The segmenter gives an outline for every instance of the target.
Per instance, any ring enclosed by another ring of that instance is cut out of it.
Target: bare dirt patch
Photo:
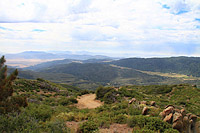
[[[104,104],[103,103],[103,102],[100,101],[95,99],[96,97],[96,95],[94,94],[85,94],[87,95],[83,95],[79,97],[78,97],[77,101],[78,99],[78,104],[76,106],[80,109],[86,108],[91,109],[96,108]]]
[[[106,129],[100,129],[99,132],[102,133],[132,133],[133,129],[127,126],[127,124],[114,124],[110,125],[110,128]]]

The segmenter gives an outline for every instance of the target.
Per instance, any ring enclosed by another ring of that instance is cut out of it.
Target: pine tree
[[[7,66],[3,64],[6,62],[6,61],[3,55],[0,59],[0,113],[6,113],[14,111],[19,111],[19,108],[22,106],[27,106],[27,102],[25,97],[13,96],[13,89],[12,85],[13,81],[17,78],[18,73],[17,69],[12,73],[8,76],[7,75]]]

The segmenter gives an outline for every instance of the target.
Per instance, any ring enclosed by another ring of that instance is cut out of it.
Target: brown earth
[[[96,108],[104,104],[102,103],[104,102],[100,102],[100,101],[95,99],[96,97],[96,95],[94,94],[85,94],[87,95],[83,95],[79,97],[78,97],[77,101],[78,99],[78,104],[76,106],[80,109],[86,108],[91,109]]]
[[[99,133],[132,133],[133,129],[127,126],[127,124],[119,124],[113,123],[115,124],[111,124],[109,128],[101,128],[99,129]],[[71,129],[71,133],[77,133],[77,129],[78,130],[80,124],[84,122],[85,121],[79,122],[72,121],[70,122],[66,122],[66,126]]]
[[[133,129],[127,126],[127,124],[119,124],[113,123],[115,124],[110,125],[110,128],[106,128],[104,129],[100,128],[99,131],[101,133],[132,133]]]

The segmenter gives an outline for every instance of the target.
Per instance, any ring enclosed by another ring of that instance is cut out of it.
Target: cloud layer
[[[26,50],[66,50],[77,51],[82,50],[100,53],[106,53],[115,56],[140,56],[144,57],[155,56],[176,56],[180,55],[199,56],[200,50],[200,0],[114,0],[47,0],[17,0],[5,0],[0,2],[0,39],[1,51],[6,52],[18,52]]]

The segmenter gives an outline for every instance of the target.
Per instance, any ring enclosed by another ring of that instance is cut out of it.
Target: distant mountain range
[[[40,77],[54,82],[65,83],[77,86],[81,88],[89,88],[93,89],[101,85],[117,86],[128,85],[139,85],[162,84],[170,84],[185,83],[200,84],[200,57],[171,57],[169,58],[129,58],[117,60],[113,60],[109,58],[101,59],[96,59],[80,60],[70,59],[58,60],[47,62],[42,63],[37,65],[25,68],[20,70],[19,76],[23,78],[35,79]]]
[[[9,59],[72,59],[81,60],[85,60],[93,58],[98,59],[109,58],[111,57],[100,55],[92,55],[80,53],[81,54],[73,54],[70,52],[69,51],[63,52],[54,51],[53,53],[37,51],[25,51],[25,52],[13,54],[5,54],[6,58]]]
[[[65,59],[68,60],[71,60],[72,63],[72,60],[78,60],[83,61],[81,60],[98,59],[114,59],[112,58],[107,56],[101,55],[96,55],[93,53],[88,52],[84,51],[77,52],[63,51],[52,51],[52,53],[48,52],[36,51],[25,51],[25,52],[13,54],[4,54],[7,60],[6,64],[15,67],[22,68],[31,66],[45,62],[49,61]],[[70,61],[66,61],[68,62]]]

